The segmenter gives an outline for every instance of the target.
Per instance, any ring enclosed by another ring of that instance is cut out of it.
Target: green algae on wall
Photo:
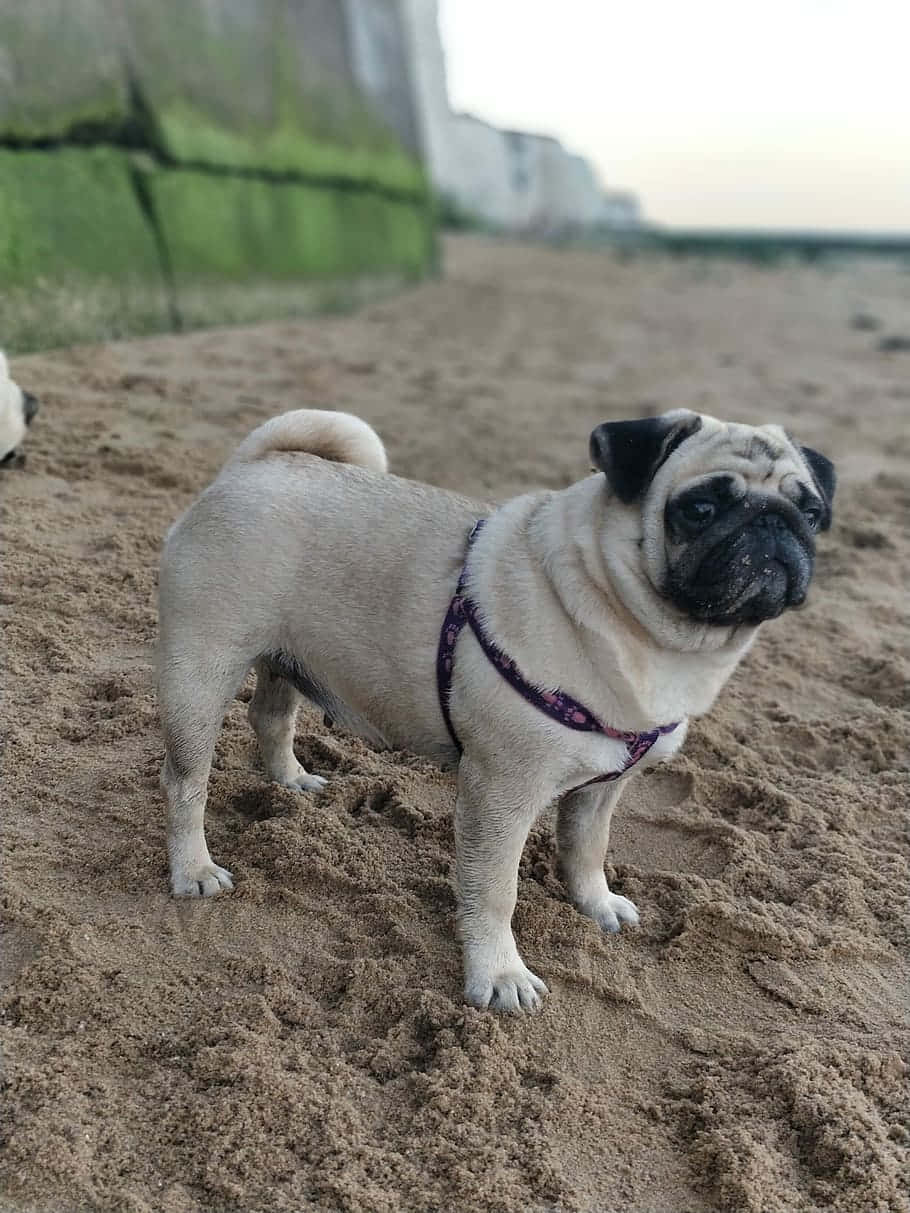
[[[173,316],[154,236],[132,186],[128,155],[114,148],[61,148],[50,151],[11,151],[0,148],[0,345],[11,352],[162,330],[172,326]]]
[[[301,177],[310,180],[320,178],[344,188],[350,185],[420,198],[428,193],[429,187],[421,165],[390,138],[345,144],[333,142],[310,134],[297,123],[289,122],[260,132],[242,133],[219,126],[185,101],[174,100],[162,106],[156,113],[162,147],[168,159],[191,166],[224,167],[260,172],[265,176]]]
[[[133,279],[160,280],[161,270],[154,237],[138,202],[131,180],[128,154],[112,148],[61,148],[49,151],[11,151],[0,148],[0,280],[4,285],[25,284],[40,278],[56,278],[81,274],[119,281]]]
[[[312,307],[313,285],[300,286],[300,302],[293,295],[293,283],[325,283],[332,279],[410,279],[435,268],[434,214],[424,168],[358,89],[342,0],[29,0],[0,2],[0,254],[0,342],[19,332],[23,344],[36,348],[42,312],[48,316],[47,343],[171,327],[183,316],[198,324],[210,302],[213,319],[247,312],[259,298],[264,318]],[[227,310],[219,305],[217,283],[235,300]]]
[[[134,81],[154,121],[151,134],[164,158],[180,163],[317,177],[418,193],[426,192],[426,181],[419,162],[371,109],[356,87],[351,66],[344,5],[338,0],[294,4],[281,0],[263,0],[245,5],[227,0],[131,0],[125,9]]]
[[[240,280],[251,278],[280,280],[397,271],[417,276],[430,262],[432,239],[431,217],[428,207],[370,192],[353,192],[316,185],[298,185],[187,170],[153,169],[143,172],[165,244],[168,248],[178,294],[183,280],[218,278]]]

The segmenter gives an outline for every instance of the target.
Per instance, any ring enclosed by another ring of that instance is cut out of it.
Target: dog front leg
[[[460,934],[464,950],[465,1000],[474,1006],[509,1011],[535,1011],[548,991],[545,983],[526,967],[518,952],[510,924],[516,902],[519,861],[530,827],[547,802],[536,800],[523,781],[504,781],[465,757],[459,765],[455,825]]]
[[[621,923],[637,926],[639,921],[636,905],[628,899],[610,891],[604,870],[612,814],[621,792],[621,783],[613,782],[579,789],[565,796],[559,805],[557,829],[560,871],[572,902],[581,913],[593,919],[607,932],[619,932]]]

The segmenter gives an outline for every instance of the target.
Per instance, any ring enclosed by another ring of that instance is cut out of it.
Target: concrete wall
[[[417,156],[422,155],[409,50],[399,0],[344,0],[344,6],[351,65],[355,82],[390,129],[396,133],[404,147]]]
[[[454,197],[465,175],[461,147],[454,141],[446,81],[446,66],[438,25],[437,0],[400,0],[408,46],[420,144],[433,186],[441,193]]]
[[[628,227],[638,223],[637,205],[632,195],[605,190],[587,161],[566,151],[557,140],[520,131],[502,131],[472,116],[451,112],[447,89],[445,60],[439,32],[437,0],[400,0],[409,36],[421,142],[433,185],[441,195],[457,209],[494,227],[520,233],[545,236],[617,226]]]
[[[0,0],[0,285],[35,280],[71,283],[86,277],[127,281],[166,279],[179,307],[180,287],[191,282],[348,275],[392,271],[418,275],[433,263],[432,199],[419,151],[413,92],[407,70],[408,47],[397,0],[31,0]]]
[[[122,25],[109,0],[2,0],[0,7],[0,137],[45,138],[63,134],[69,130],[125,118],[128,110],[127,82],[121,67]]]

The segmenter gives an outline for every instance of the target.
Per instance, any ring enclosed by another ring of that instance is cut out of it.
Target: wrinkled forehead
[[[724,472],[741,476],[749,486],[778,486],[785,477],[796,475],[811,482],[811,477],[798,450],[780,426],[771,424],[758,427],[737,423],[722,422],[710,417],[703,417],[702,429],[697,436],[699,440],[689,443],[683,442],[675,453],[678,458],[670,460],[672,477],[670,484],[672,490],[703,475]]]

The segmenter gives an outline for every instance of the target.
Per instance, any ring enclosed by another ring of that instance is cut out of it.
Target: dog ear
[[[826,457],[813,449],[803,446],[800,450],[803,458],[813,476],[814,482],[822,497],[825,507],[824,515],[819,525],[819,530],[825,531],[830,528],[832,519],[832,505],[836,484],[836,475],[833,463]]]
[[[628,504],[641,497],[658,469],[681,443],[700,429],[703,422],[698,414],[685,412],[635,420],[602,423],[592,432],[589,447],[591,459],[595,467],[604,473],[608,482],[621,501]]]

